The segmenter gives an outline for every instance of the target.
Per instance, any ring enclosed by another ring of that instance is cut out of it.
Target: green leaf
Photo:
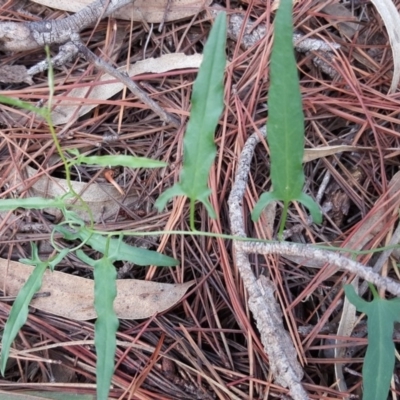
[[[271,57],[270,72],[270,86],[268,96],[268,116],[267,127],[271,164],[271,178],[273,190],[270,196],[261,196],[252,214],[252,219],[257,220],[263,208],[272,200],[283,200],[285,211],[291,201],[300,201],[308,207],[312,213],[313,219],[317,222],[321,222],[322,215],[317,205],[309,196],[305,196],[302,192],[305,179],[302,164],[304,149],[304,119],[296,60],[294,54],[293,41],[292,0],[281,0],[275,19],[274,40]]]
[[[204,49],[203,61],[201,65],[193,88],[191,113],[184,139],[183,167],[180,178],[180,182],[160,196],[155,205],[160,212],[171,197],[179,195],[186,195],[192,203],[199,201],[205,205],[212,218],[216,216],[208,199],[210,192],[207,185],[209,172],[216,156],[216,147],[214,141],[214,135],[223,107],[223,99],[224,89],[223,85],[226,62],[225,48],[226,44],[226,14],[221,12],[216,19]]]
[[[150,250],[135,247],[127,244],[118,239],[110,239],[100,234],[92,233],[86,228],[82,227],[76,232],[72,232],[64,227],[56,225],[55,230],[61,232],[67,240],[74,240],[79,239],[95,250],[103,254],[105,254],[108,245],[109,247],[108,258],[114,261],[120,260],[123,261],[129,261],[141,266],[153,265],[160,266],[176,266],[180,262],[172,258]]]
[[[18,208],[33,209],[56,208],[60,209],[65,208],[65,201],[59,198],[52,199],[48,199],[39,197],[29,197],[31,198],[15,199],[0,199],[0,211],[14,210]]]
[[[393,340],[393,335],[394,323],[400,321],[400,298],[389,300],[383,299],[377,296],[370,302],[365,301],[357,295],[352,285],[345,285],[344,289],[347,297],[352,304],[360,311],[366,314],[368,318],[367,322],[368,334],[368,345],[365,357],[362,371],[363,379],[363,400],[379,400],[387,398],[388,393],[395,363],[395,348]]]
[[[95,344],[97,356],[96,369],[97,395],[97,400],[107,400],[115,365],[114,361],[116,349],[116,333],[119,325],[119,321],[114,310],[113,306],[117,293],[116,281],[117,273],[111,259],[105,255],[103,258],[95,261],[86,256],[84,258],[94,269],[94,279],[95,283],[94,304],[97,315],[95,326]]]
[[[160,161],[147,158],[143,157],[136,157],[125,155],[107,155],[105,156],[79,156],[75,163],[83,163],[93,165],[97,165],[106,167],[111,166],[121,166],[133,168],[156,168],[163,167],[167,166],[167,163]]]
[[[30,111],[31,111],[39,115],[40,115],[46,119],[49,119],[49,112],[47,108],[39,108],[31,105],[31,104],[15,98],[8,97],[1,95],[0,96],[0,103],[1,103],[13,106],[24,109]]]
[[[41,261],[38,255],[38,250],[36,245],[32,242],[32,259],[23,259],[22,262],[29,263],[36,266],[32,273],[27,280],[24,285],[20,290],[15,300],[4,329],[2,340],[0,362],[1,372],[4,377],[6,365],[8,358],[11,345],[22,326],[24,325],[28,317],[29,305],[35,293],[40,290],[42,283],[42,278],[46,269],[51,266],[53,270],[55,265],[62,260],[69,250],[67,249],[57,255],[53,260]]]

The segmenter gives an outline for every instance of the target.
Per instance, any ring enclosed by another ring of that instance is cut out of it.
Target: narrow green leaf
[[[262,211],[270,202],[279,200],[275,192],[266,192],[268,193],[263,193],[260,197],[254,208],[252,212],[252,217],[253,221],[254,221],[258,220],[260,216]]]
[[[354,287],[350,285],[345,285],[344,289],[346,295],[351,303],[355,305],[358,310],[365,313],[368,318],[367,322],[368,334],[368,345],[365,357],[362,371],[363,379],[363,400],[378,400],[387,398],[388,393],[395,363],[395,348],[393,340],[393,335],[394,323],[400,321],[400,298],[388,300],[376,297],[371,302],[367,302],[359,297],[355,292]]]
[[[99,260],[93,262],[94,272],[95,289],[94,298],[94,305],[97,315],[97,319],[95,323],[95,344],[97,357],[96,368],[97,396],[97,400],[107,400],[115,365],[114,361],[116,349],[116,333],[119,325],[119,321],[114,310],[113,306],[117,293],[116,283],[117,273],[112,261],[105,256]]]
[[[274,41],[271,55],[270,74],[270,86],[268,96],[268,105],[267,138],[270,149],[272,192],[273,196],[261,196],[252,214],[252,219],[257,220],[262,209],[272,200],[282,200],[286,208],[290,202],[298,200],[308,207],[314,203],[311,210],[313,216],[318,222],[322,219],[320,211],[312,199],[302,194],[305,178],[302,166],[302,162],[304,151],[304,119],[296,60],[294,54],[293,41],[292,0],[281,0],[274,22]]]
[[[31,104],[15,98],[8,97],[1,95],[0,96],[0,103],[1,103],[13,106],[30,111],[31,111],[47,119],[49,118],[49,113],[47,108],[39,108],[31,105]]]
[[[106,167],[109,166],[121,166],[133,168],[155,168],[164,167],[168,164],[164,162],[143,157],[136,157],[125,155],[106,155],[104,156],[79,156],[77,160],[78,163],[83,163],[93,165],[97,165]]]
[[[109,239],[103,235],[92,233],[86,228],[82,227],[76,232],[72,232],[62,226],[58,226],[54,229],[61,232],[67,240],[74,240],[79,239],[95,250],[103,254],[106,252],[107,244],[109,245],[108,258],[114,261],[120,260],[123,261],[129,261],[141,266],[153,265],[160,266],[176,266],[180,262],[172,258],[159,253],[158,252],[131,246],[118,239]]]
[[[31,265],[35,265],[36,267],[23,286],[20,290],[11,309],[11,311],[5,326],[2,338],[2,349],[0,359],[0,366],[2,375],[4,376],[6,366],[12,342],[13,342],[18,332],[25,323],[28,317],[29,305],[35,293],[40,290],[42,283],[42,278],[47,268],[51,262],[52,268],[64,257],[68,250],[65,251],[52,260],[42,261],[39,259],[37,247],[33,242],[32,245],[32,260],[23,259],[24,262],[30,262]]]
[[[14,210],[18,208],[33,209],[56,208],[60,209],[65,208],[65,202],[58,198],[53,199],[49,199],[38,197],[29,197],[31,198],[15,199],[0,199],[0,211]]]
[[[302,192],[299,197],[295,199],[304,205],[310,211],[313,221],[318,224],[322,223],[322,213],[320,208],[316,202],[308,195],[303,192]]]
[[[156,202],[156,206],[160,211],[169,199],[176,195],[186,195],[192,202],[199,201],[203,203],[212,217],[215,218],[215,213],[208,199],[209,191],[207,184],[209,172],[215,158],[216,152],[214,137],[216,127],[223,108],[223,81],[226,58],[225,50],[226,42],[226,14],[221,12],[216,19],[204,49],[203,61],[201,65],[193,88],[191,113],[184,139],[184,145],[183,166],[179,183],[174,186],[173,190],[166,191]]]

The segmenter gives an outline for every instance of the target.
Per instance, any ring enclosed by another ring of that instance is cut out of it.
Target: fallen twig
[[[60,44],[68,42],[71,38],[71,36],[94,24],[99,20],[108,16],[122,7],[135,1],[136,0],[96,0],[80,11],[64,19],[27,22],[16,22],[8,21],[0,23],[0,51],[7,51],[18,52],[40,48],[52,44]]]
[[[132,92],[136,96],[159,116],[165,122],[179,127],[180,122],[170,114],[166,112],[134,83],[131,79],[92,53],[80,40],[79,32],[83,29],[94,24],[100,19],[106,17],[120,8],[136,0],[97,0],[75,14],[61,20],[54,20],[22,23],[14,22],[0,22],[0,50],[17,52],[35,49],[47,45],[63,43],[57,56],[50,61],[56,66],[64,65],[68,61],[74,58],[78,53],[83,55],[87,60],[92,62],[101,70],[108,73],[123,82]],[[29,77],[48,68],[48,63],[46,59],[31,68],[26,72]]]
[[[303,376],[303,370],[296,357],[296,351],[288,334],[283,327],[281,310],[273,295],[274,289],[273,283],[263,275],[256,280],[246,252],[240,247],[239,242],[234,242],[234,249],[237,266],[249,296],[248,305],[256,321],[264,348],[269,357],[271,371],[276,382],[283,386],[289,388],[291,396],[296,400],[304,400],[309,398],[301,384]],[[253,134],[247,141],[241,154],[233,186],[228,200],[229,208],[229,215],[232,234],[236,236],[246,237],[241,205],[246,188],[248,175],[255,146],[259,141],[258,134]]]

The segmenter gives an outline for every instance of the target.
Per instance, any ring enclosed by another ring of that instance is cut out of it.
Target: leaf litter
[[[122,320],[117,339],[143,347],[117,347],[117,358],[121,361],[114,374],[114,396],[120,396],[130,388],[136,373],[146,384],[138,385],[134,396],[141,398],[211,398],[215,396],[246,399],[251,396],[282,395],[283,389],[268,384],[268,365],[256,332],[248,318],[244,293],[227,243],[207,238],[166,236],[159,242],[155,239],[151,246],[182,260],[177,268],[133,268],[127,278],[166,283],[197,281],[198,289],[180,304],[162,314],[139,320]],[[315,195],[326,176],[350,199],[350,212],[339,227],[327,220],[323,226],[307,226],[293,207],[289,222],[294,241],[307,243],[322,241],[340,246],[359,229],[370,211],[378,215],[379,244],[365,232],[364,249],[375,248],[384,244],[397,217],[377,211],[387,209],[385,203],[373,205],[379,198],[383,201],[397,170],[398,161],[393,149],[399,148],[398,101],[387,93],[392,83],[393,60],[386,31],[374,7],[356,4],[354,9],[345,5],[352,16],[350,22],[359,21],[362,29],[351,41],[343,35],[340,49],[332,58],[321,55],[337,73],[335,81],[314,65],[311,54],[297,54],[306,124],[306,148],[346,146],[318,156],[305,164],[306,186]],[[141,193],[133,205],[119,213],[119,218],[99,222],[103,228],[149,230],[168,228],[187,229],[188,206],[177,200],[170,204],[165,212],[157,215],[152,206],[162,191],[177,182],[182,152],[181,132],[164,125],[132,97],[128,103],[117,93],[81,117],[68,120],[57,128],[64,149],[77,148],[104,154],[133,154],[167,161],[171,166],[159,171],[124,171],[123,177],[128,186]],[[225,109],[216,138],[218,158],[209,181],[215,195],[209,197],[218,219],[210,221],[200,208],[196,217],[203,222],[202,230],[227,233],[228,221],[225,206],[236,161],[244,141],[254,128],[263,126],[267,115],[269,47],[272,33],[270,29],[248,49],[241,44],[241,38],[263,26],[270,27],[274,16],[263,1],[242,1],[243,10],[230,10],[242,15],[244,22],[253,21],[252,28],[239,30],[236,39],[228,42],[229,65],[226,78]],[[342,298],[338,293],[343,283],[343,275],[330,270],[321,282],[318,270],[299,268],[298,264],[272,257],[264,258],[260,256],[254,268],[257,273],[271,273],[277,280],[277,294],[294,342],[303,361],[311,385],[307,387],[311,398],[343,398],[338,388],[327,383],[336,381],[331,365],[338,363],[333,354]],[[29,179],[24,187],[10,180],[13,172],[19,173],[26,164],[47,169],[47,159],[54,154],[53,144],[44,123],[34,116],[3,106],[0,110],[0,169],[2,197],[19,196],[33,184]],[[81,375],[88,386],[94,382],[94,354],[88,343],[93,339],[93,323],[62,318],[38,311],[29,315],[27,324],[21,334],[27,341],[17,343],[13,356],[28,347],[57,346]],[[190,55],[200,53],[210,27],[208,13],[184,21],[165,24],[161,34],[149,24],[136,23],[115,56],[116,64],[126,66],[129,38],[133,49],[129,63],[177,51]],[[41,212],[16,210],[10,217],[2,215],[0,225],[2,258],[16,260],[29,256],[27,243],[31,240],[49,242],[49,217]],[[140,81],[144,89],[164,106],[186,119],[194,72],[182,70],[143,76]],[[328,24],[320,9],[332,2],[322,0],[317,4],[307,1],[296,4],[294,15],[297,29],[311,38],[317,37],[328,43],[335,43],[340,35],[340,24]],[[98,75],[85,61],[80,61],[56,71],[56,94],[95,81]],[[9,388],[26,389],[28,384],[44,388],[51,363],[29,375],[24,372],[38,364],[39,354],[30,359],[19,360],[25,368],[8,370]],[[265,149],[260,149],[252,166],[252,176],[243,207],[246,216],[268,184]],[[101,21],[98,26],[83,33],[83,39],[97,45],[106,55],[113,52],[114,23],[129,32],[130,21],[117,20]],[[47,98],[46,75],[39,75],[33,86],[2,84],[3,92],[35,103]],[[351,394],[356,394],[362,365],[356,360],[364,357],[365,338],[358,336],[358,325],[350,341],[357,344],[355,358],[347,360],[344,378]],[[67,259],[60,266],[60,270],[84,278],[92,273],[78,260]],[[32,64],[32,57],[41,57],[41,52],[4,55],[2,63]],[[355,165],[363,169],[366,178],[352,186],[349,171]],[[67,15],[49,8],[36,8],[40,17],[52,18]],[[16,19],[27,18],[3,1],[4,15]],[[263,226],[248,223],[248,236],[262,236]],[[72,383],[76,392],[95,391],[76,381]],[[0,316],[5,319],[9,310],[8,303],[0,302]],[[83,166],[78,173],[93,177],[89,168]],[[143,375],[143,365],[150,365],[155,360],[154,366]],[[21,382],[11,381],[13,372],[21,376]],[[383,272],[394,275],[390,262]],[[198,363],[199,352],[209,363]],[[221,380],[229,394],[219,390]]]

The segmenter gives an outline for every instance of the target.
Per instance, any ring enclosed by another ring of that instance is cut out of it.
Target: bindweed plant
[[[168,200],[174,196],[185,195],[190,199],[190,228],[195,231],[194,220],[194,206],[196,201],[203,203],[211,217],[215,219],[215,213],[208,198],[211,192],[207,184],[210,169],[216,156],[216,147],[214,141],[215,130],[220,116],[223,110],[224,80],[224,71],[226,63],[226,15],[222,13],[217,17],[204,50],[204,56],[202,64],[194,84],[191,101],[192,107],[188,124],[184,139],[184,146],[183,165],[179,182],[160,196],[155,205],[160,211],[164,208]]]
[[[40,288],[43,275],[47,268],[53,269],[70,251],[94,269],[95,293],[94,305],[97,315],[95,326],[97,400],[107,400],[114,369],[118,320],[113,308],[113,303],[116,296],[116,271],[114,265],[115,261],[129,261],[139,265],[174,266],[178,261],[162,254],[126,244],[123,240],[123,233],[104,234],[93,229],[93,222],[88,227],[66,202],[67,197],[75,197],[90,214],[88,207],[74,191],[70,182],[70,168],[75,165],[123,166],[131,168],[156,168],[166,166],[162,162],[145,158],[137,158],[129,156],[85,156],[74,150],[69,150],[70,159],[65,157],[51,123],[50,113],[51,101],[48,108],[39,109],[19,100],[0,97],[0,101],[38,113],[46,119],[61,158],[64,163],[70,190],[65,196],[53,199],[36,198],[0,200],[0,211],[19,208],[32,209],[59,208],[64,216],[64,222],[53,228],[66,240],[80,243],[73,249],[58,249],[54,242],[55,254],[50,260],[40,260],[36,246],[32,244],[32,258],[24,261],[35,266],[35,270],[17,296],[3,332],[0,362],[1,373],[4,375],[11,344],[28,317],[28,306],[33,296]],[[267,138],[270,150],[272,191],[261,196],[252,213],[253,220],[257,220],[263,208],[271,201],[282,200],[284,206],[278,236],[282,236],[289,203],[296,200],[307,206],[316,222],[321,222],[322,215],[317,205],[303,190],[305,178],[302,163],[304,148],[304,120],[298,76],[292,41],[292,0],[282,0],[275,19],[275,34],[271,60],[271,71],[268,107]],[[202,234],[239,240],[246,239],[225,235],[215,235],[195,230],[195,204],[200,201],[213,219],[216,215],[209,199],[210,191],[207,183],[210,169],[215,160],[216,150],[214,135],[223,108],[226,35],[226,14],[221,12],[217,16],[204,49],[204,58],[193,88],[191,113],[184,139],[183,164],[179,182],[162,194],[156,202],[156,207],[161,211],[172,197],[183,195],[190,199],[190,234]],[[363,371],[366,395],[363,400],[381,400],[387,392],[393,365],[394,346],[389,333],[393,327],[393,322],[398,320],[399,301],[385,301],[376,297],[372,303],[367,303],[357,297],[350,288],[346,288],[346,294],[359,310],[367,313],[370,332],[370,339]],[[102,254],[102,258],[95,260],[89,257],[81,250],[84,244]],[[49,75],[50,97],[54,86],[51,69]],[[374,365],[368,361],[379,357],[379,365]],[[373,381],[375,386],[374,391],[368,385]]]
[[[95,288],[94,305],[97,315],[95,329],[97,400],[107,400],[114,368],[118,322],[113,306],[116,295],[116,271],[114,265],[115,261],[128,261],[138,265],[173,266],[178,264],[177,260],[153,251],[128,245],[122,241],[122,235],[117,239],[97,233],[92,228],[92,222],[88,228],[82,219],[70,209],[66,201],[69,197],[75,197],[91,216],[91,211],[71,186],[70,168],[75,165],[85,164],[112,167],[119,166],[134,168],[157,168],[167,166],[162,162],[146,158],[120,155],[116,156],[83,156],[76,150],[69,150],[69,154],[75,158],[67,160],[63,153],[52,124],[50,114],[54,86],[51,68],[49,70],[50,99],[47,108],[38,108],[19,100],[0,96],[0,102],[35,112],[46,120],[50,128],[52,136],[65,167],[69,193],[59,198],[51,199],[37,197],[22,199],[10,199],[0,200],[0,211],[13,210],[18,208],[31,209],[59,208],[64,216],[64,222],[55,227],[54,231],[62,234],[66,241],[80,241],[79,245],[72,249],[60,249],[53,243],[55,249],[60,250],[50,260],[40,261],[36,245],[32,244],[32,259],[22,261],[35,266],[34,271],[18,294],[6,323],[2,338],[2,349],[0,357],[0,367],[3,377],[11,345],[18,332],[27,320],[29,304],[33,297],[40,289],[43,276],[47,268],[53,269],[68,253],[73,252],[84,262],[93,267]],[[208,174],[216,153],[214,138],[215,128],[223,108],[223,77],[226,60],[225,51],[226,23],[226,14],[220,14],[216,20],[204,50],[204,61],[201,66],[195,85],[192,99],[193,107],[185,138],[185,158],[181,183],[165,192],[158,200],[158,208],[162,207],[172,195],[181,194],[187,195],[191,200],[191,226],[194,230],[194,202],[199,199],[206,206],[211,215],[216,216],[207,197],[210,192],[207,186]],[[104,255],[99,260],[92,260],[80,248],[85,244]]]
[[[37,246],[32,242],[32,258],[20,261],[36,267],[19,292],[13,305],[2,335],[0,362],[0,371],[4,376],[11,345],[19,331],[26,321],[28,316],[28,307],[35,293],[40,290],[43,276],[47,268],[53,269],[66,255],[73,252],[84,262],[93,267],[95,288],[94,299],[94,305],[97,315],[95,326],[95,344],[97,356],[96,367],[97,393],[97,400],[107,400],[114,369],[114,360],[116,348],[116,333],[118,326],[118,319],[113,308],[114,300],[116,296],[116,271],[114,265],[115,261],[128,261],[139,265],[174,266],[178,264],[177,260],[154,251],[131,246],[123,242],[122,235],[117,239],[97,233],[92,229],[93,223],[87,228],[84,221],[71,209],[66,200],[72,197],[76,197],[81,207],[85,208],[91,217],[91,211],[81,198],[74,190],[71,184],[70,169],[72,165],[87,164],[105,166],[124,166],[132,168],[157,168],[165,166],[164,162],[140,157],[124,156],[99,156],[87,157],[74,150],[69,151],[75,158],[68,161],[62,151],[53,127],[50,116],[51,100],[46,108],[37,108],[20,100],[0,96],[0,102],[25,109],[36,113],[44,118],[47,122],[60,156],[64,162],[69,192],[63,196],[53,199],[36,197],[21,199],[8,199],[0,200],[0,211],[13,210],[18,208],[31,209],[57,208],[63,213],[64,222],[55,227],[53,231],[62,233],[65,240],[81,242],[75,248],[58,249],[54,242],[55,254],[51,259],[42,261],[39,257]],[[98,260],[93,260],[85,255],[80,248],[85,244],[104,255]],[[50,68],[49,74],[50,99],[52,98],[53,86],[52,72]]]
[[[291,1],[282,0],[277,12],[274,25],[274,40],[271,57],[270,68],[270,84],[268,98],[267,140],[270,148],[270,172],[273,190],[267,193],[262,194],[252,213],[252,219],[255,221],[259,219],[262,210],[269,202],[281,200],[284,205],[278,237],[281,239],[286,220],[289,203],[293,201],[299,201],[308,207],[315,222],[322,223],[322,214],[318,206],[313,199],[302,191],[305,179],[302,164],[304,149],[304,119],[297,67],[294,55],[293,38],[292,5]]]
[[[394,322],[400,322],[400,298],[396,298],[391,300],[387,300],[380,297],[374,286],[370,284],[370,288],[374,298],[371,302],[367,302],[357,295],[352,285],[345,285],[344,289],[347,297],[351,303],[355,306],[358,311],[365,313],[367,317],[368,343],[367,349],[362,370],[363,382],[363,400],[373,400],[386,399],[388,394],[395,364],[395,347],[393,339]]]

